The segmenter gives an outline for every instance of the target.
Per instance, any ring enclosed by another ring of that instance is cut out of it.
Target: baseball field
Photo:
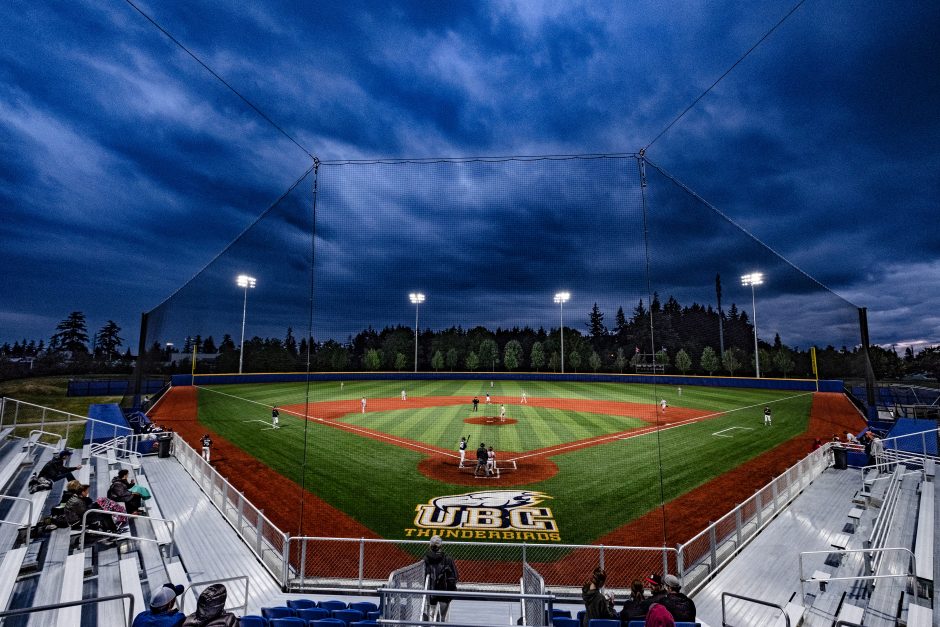
[[[174,388],[151,415],[157,422],[168,421],[194,446],[205,431],[214,439],[213,464],[264,508],[286,530],[314,535],[421,539],[435,532],[452,538],[582,544],[608,541],[618,531],[659,512],[661,507],[744,469],[764,483],[763,462],[769,452],[799,440],[798,448],[805,451],[814,393],[693,386],[674,387],[609,383],[436,380],[432,381],[362,381],[233,385]],[[494,449],[499,475],[474,476],[476,449],[482,443]],[[468,439],[466,468],[459,468],[458,441]],[[301,523],[296,502],[301,494],[308,512]],[[271,407],[279,409],[278,428],[272,428]],[[764,425],[764,407],[771,409],[772,425]],[[815,429],[821,433],[840,426],[827,423]],[[708,520],[695,520],[700,530]],[[474,412],[472,398],[481,401]],[[716,502],[726,496],[716,491]]]

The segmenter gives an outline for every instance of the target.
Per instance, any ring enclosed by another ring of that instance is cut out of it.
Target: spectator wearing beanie
[[[695,622],[696,612],[696,608],[694,602],[687,596],[680,592],[681,587],[681,583],[675,575],[666,575],[663,579],[663,583],[666,590],[666,595],[659,602],[669,610],[675,620],[679,622]]]

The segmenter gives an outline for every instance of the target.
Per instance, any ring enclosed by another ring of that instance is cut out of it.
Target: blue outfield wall
[[[222,374],[172,375],[172,386],[235,384],[257,384],[287,382],[326,381],[368,381],[447,380],[578,382],[648,384],[670,386],[697,386],[807,391],[816,391],[816,381],[804,379],[751,378],[710,376],[700,377],[673,375],[516,373],[430,372],[367,372],[338,372],[334,373],[270,373]],[[843,380],[819,380],[818,385],[821,392],[843,392]]]

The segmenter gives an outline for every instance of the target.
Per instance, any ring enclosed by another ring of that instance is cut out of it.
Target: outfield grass
[[[524,487],[548,493],[563,542],[586,544],[662,504],[683,494],[806,430],[812,395],[763,390],[684,387],[680,398],[675,388],[611,384],[496,382],[492,388],[478,381],[408,382],[408,396],[471,396],[489,391],[496,396],[520,394],[523,386],[530,397],[583,398],[653,403],[664,397],[672,405],[726,413],[706,421],[554,455],[560,472],[553,478]],[[479,488],[441,482],[424,477],[416,468],[425,455],[384,442],[281,413],[281,430],[265,430],[258,420],[269,421],[269,405],[303,403],[309,392],[305,384],[217,386],[199,392],[199,421],[298,484],[306,441],[308,490],[385,537],[400,538],[413,524],[416,506],[435,497],[497,487],[482,481]],[[511,438],[519,438],[521,451],[584,437],[584,433],[608,433],[624,429],[625,418],[524,406],[521,424],[500,428],[501,449],[512,451]],[[466,405],[425,409],[352,414],[345,421],[451,449],[470,426],[462,422],[467,413]],[[388,397],[400,395],[401,382],[349,382],[341,388],[333,382],[309,385],[310,401]],[[763,428],[762,406],[773,404],[774,427]],[[734,427],[740,427],[718,435],[714,433]],[[513,405],[511,416],[520,408]]]
[[[0,382],[0,395],[41,406],[60,410],[81,416],[87,416],[89,405],[99,403],[119,403],[122,396],[67,397],[68,382],[75,377],[63,376],[20,379]],[[80,424],[77,428],[73,426],[69,431],[69,435],[66,445],[72,448],[81,448],[84,434],[84,425]],[[64,435],[66,430],[64,426],[47,425],[45,430]],[[22,428],[14,431],[14,436],[27,437],[31,428]],[[37,411],[34,419],[38,422],[41,412]],[[27,419],[32,420],[32,413]]]

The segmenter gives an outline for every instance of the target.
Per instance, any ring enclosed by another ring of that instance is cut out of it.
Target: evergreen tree
[[[57,351],[69,351],[86,354],[88,353],[88,335],[85,315],[81,312],[76,311],[70,313],[68,317],[57,325],[56,329],[57,331],[51,338],[50,343],[50,347]]]
[[[201,352],[204,354],[216,354],[218,351],[213,336],[209,335],[202,343]]]
[[[284,346],[286,350],[291,356],[296,357],[298,356],[298,347],[297,342],[294,336],[292,327],[289,326],[286,334],[284,342]]]
[[[592,351],[588,361],[590,368],[596,373],[600,368],[602,364],[601,358],[596,351]]]
[[[615,318],[615,324],[614,333],[619,337],[623,336],[627,331],[628,325],[622,306],[618,308]]]
[[[589,333],[592,339],[597,340],[601,338],[607,334],[607,330],[603,322],[604,315],[600,310],[597,302],[595,302],[590,313],[588,325]]]
[[[548,364],[549,369],[556,372],[559,370],[560,358],[558,353],[553,351],[549,359]]]
[[[573,371],[577,372],[582,362],[582,357],[579,351],[573,350],[568,354],[567,358],[568,364]]]
[[[490,369],[495,370],[495,366],[498,356],[498,347],[495,341],[489,338],[481,340],[478,351],[478,362],[481,369]]]
[[[774,366],[777,370],[783,373],[784,378],[786,378],[789,371],[793,370],[795,363],[792,357],[792,351],[781,346],[780,348],[774,351],[771,358]]]
[[[118,335],[122,329],[112,320],[108,321],[96,334],[96,354],[105,359],[108,365],[119,355],[118,350],[123,344],[123,339]]]
[[[402,353],[400,352],[396,354],[395,361],[395,369],[399,371],[403,370],[407,364],[407,357]]]

